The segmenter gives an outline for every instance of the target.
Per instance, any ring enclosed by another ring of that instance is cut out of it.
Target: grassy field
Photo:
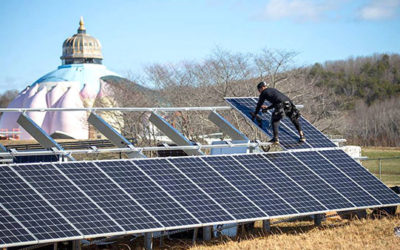
[[[400,216],[376,220],[368,219],[349,221],[345,220],[333,221],[329,220],[320,227],[314,227],[311,222],[283,223],[273,227],[270,235],[262,236],[258,235],[248,236],[248,239],[242,239],[238,241],[227,239],[224,241],[221,240],[195,246],[189,247],[189,249],[194,250],[206,249],[206,250],[229,249],[400,249],[400,237],[394,235],[394,228],[400,226]],[[180,247],[170,245],[176,249]]]
[[[366,156],[370,159],[362,161],[363,166],[365,166],[368,170],[379,178],[379,163],[382,167],[381,172],[381,178],[384,183],[390,186],[396,185],[400,185],[400,148],[377,148],[369,147],[362,149],[362,155]],[[396,157],[398,159],[382,159],[380,164],[378,160],[372,160],[379,158],[391,158]]]

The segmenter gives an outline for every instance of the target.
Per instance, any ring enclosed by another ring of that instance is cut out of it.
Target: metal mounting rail
[[[233,109],[229,106],[218,106],[214,107],[157,107],[103,107],[81,108],[0,108],[0,112],[36,112],[59,111],[86,111],[90,112],[103,111],[122,111],[133,112],[131,111],[138,112],[155,112],[160,111],[164,112],[183,111],[206,111],[225,110],[229,110]]]
[[[129,148],[112,148],[100,149],[96,148],[92,149],[83,149],[69,150],[55,151],[51,150],[29,151],[22,151],[12,150],[12,152],[0,152],[0,156],[17,156],[40,155],[47,155],[51,154],[56,155],[82,154],[88,154],[111,153],[130,152],[134,151],[137,152],[150,151],[173,150],[185,150],[194,149],[196,150],[210,148],[218,148],[241,147],[247,147],[254,148],[260,146],[268,146],[272,144],[269,142],[250,142],[246,143],[234,143],[211,145],[204,145],[202,144],[190,146],[173,146],[163,147],[165,146],[157,147],[138,147],[133,149]]]

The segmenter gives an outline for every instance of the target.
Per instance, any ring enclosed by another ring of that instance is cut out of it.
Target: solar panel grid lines
[[[254,155],[238,155],[232,156],[235,158],[261,180],[271,188],[278,194],[286,198],[284,199],[301,214],[322,213],[327,211],[328,209],[303,189],[281,170],[277,167],[262,154],[256,154]],[[268,153],[276,155],[279,153]]]
[[[147,161],[140,161],[136,162],[132,161],[133,164],[146,176],[155,184],[162,190],[173,200],[185,211],[195,220],[197,221],[199,226],[201,226],[202,222],[195,216],[184,206],[174,197],[166,190],[165,191],[164,187],[159,184],[147,173],[142,169],[143,165],[139,164],[139,162],[142,163],[147,162],[151,164],[158,165],[159,165],[162,160],[163,159],[156,160],[150,159]],[[147,166],[145,165],[144,165],[145,168]]]
[[[0,205],[0,248],[4,248],[7,244],[9,247],[30,244],[38,244],[38,239],[12,214],[1,204]]]
[[[351,179],[348,175],[339,169],[331,162],[323,156],[320,152],[314,151],[315,152],[309,151],[311,152],[297,152],[296,157],[306,164],[310,168],[318,174],[322,178],[333,186],[357,207],[360,208],[371,206],[375,206],[381,204],[377,199],[370,194],[358,184]]]
[[[174,158],[170,158],[169,161],[178,168],[206,192],[240,222],[255,220],[267,217],[265,213],[248,201],[248,199],[239,192],[228,182],[212,169],[203,161],[198,157],[179,157]]]
[[[57,165],[58,164],[54,164],[55,169],[60,172],[61,175],[65,177],[68,181],[70,181],[75,188],[76,188],[88,199],[101,211],[103,212],[105,216],[109,218],[115,225],[119,227],[121,231],[117,231],[117,234],[121,234],[122,233],[126,234],[126,230],[107,212],[89,195],[76,183],[65,173],[62,171],[60,169]],[[65,166],[71,165],[75,163],[72,162],[70,163],[64,164],[63,169],[64,171]]]
[[[272,114],[271,111],[259,114],[259,116],[262,120],[262,128],[259,127],[258,123],[254,122],[251,118],[250,112],[253,112],[257,104],[258,99],[253,97],[228,97],[224,99],[236,110],[243,115],[246,119],[264,132],[267,136],[271,138],[273,137],[271,123],[270,124]],[[307,142],[303,143],[299,143],[297,134],[290,130],[285,123],[282,122],[286,119],[282,119],[281,122],[282,124],[279,128],[280,145],[285,149],[300,148],[311,148],[311,145]],[[270,103],[266,102],[268,105]]]
[[[110,181],[111,181],[117,186],[139,206],[156,222],[158,223],[159,227],[158,229],[157,227],[147,230],[141,230],[141,232],[159,231],[163,231],[167,229],[166,228],[162,223],[158,221],[156,217],[149,212],[147,210],[143,205],[139,202],[130,194],[118,183],[101,168],[95,163],[97,162],[93,162],[93,165],[97,167],[104,175],[108,177]],[[133,233],[132,231],[128,231],[128,233]]]
[[[60,172],[61,171],[86,194],[117,224],[121,226],[125,233],[129,233],[142,232],[143,229],[158,229],[162,228],[162,225],[158,223],[155,219],[151,217],[147,211],[138,205],[136,201],[134,200],[123,191],[120,186],[115,185],[109,178],[109,176],[105,175],[96,165],[91,162],[82,163],[76,162],[70,162],[59,167]]]
[[[149,175],[149,177],[163,187],[165,191],[175,198],[183,206],[193,212],[191,212],[203,225],[213,225],[217,222],[225,224],[235,222],[236,220],[232,215],[214,200],[195,183],[175,166],[167,159],[163,159],[157,164],[151,164],[153,161],[139,161],[147,164],[137,164],[139,168],[140,168]]]
[[[352,175],[348,177],[358,184],[371,195],[377,199],[381,204],[386,204],[385,206],[395,205],[400,202],[400,198],[394,191],[390,189],[384,184],[375,176],[360,164],[354,160],[346,153],[342,150],[330,150],[328,151],[321,151],[320,154],[322,155],[343,172],[350,173]]]
[[[258,204],[251,199],[244,193],[243,194],[242,190],[233,185],[231,181],[229,180],[215,169],[212,165],[210,165],[209,161],[206,161],[205,158],[200,158],[200,160],[201,160],[205,163],[222,178],[233,187],[234,187],[234,189],[241,194],[252,204],[265,214],[265,217],[262,219],[269,219],[270,217]],[[216,159],[220,157],[216,156],[214,157],[209,157],[206,159]]]
[[[212,168],[223,176],[246,196],[249,198],[271,218],[274,216],[285,214],[290,215],[297,215],[298,211],[296,210],[288,203],[278,195],[262,181],[253,175],[238,161],[232,157],[220,156],[216,156],[214,157],[207,157],[203,158]]]
[[[107,236],[111,233],[122,231],[112,220],[108,219],[106,215],[78,189],[52,164],[37,164],[35,165],[15,165],[14,167],[19,174],[24,177],[27,182],[37,190],[52,206],[78,230],[77,235],[82,235],[86,237],[94,237]]]
[[[306,136],[307,141],[302,143],[298,142],[299,136],[297,131],[291,121],[287,118],[283,118],[280,122],[279,132],[280,142],[281,146],[286,149],[309,148],[336,147],[336,145],[325,135],[303,117],[300,117],[299,121]],[[262,129],[251,118],[250,112],[254,111],[255,108],[258,101],[258,97],[226,97],[225,99],[233,108],[239,112],[248,120],[254,124],[264,132],[267,136],[272,137],[272,129],[267,129],[271,126],[270,121],[272,116],[272,112],[270,109],[268,112],[259,114],[262,119]],[[264,102],[269,105],[268,101]]]
[[[311,168],[301,160],[292,153],[289,154],[293,157],[305,167],[309,170],[316,176],[321,180],[327,185],[331,188],[345,200],[352,205],[354,206],[352,207],[356,207],[356,205],[340,192],[339,192],[337,188],[332,185],[323,178]],[[347,208],[348,208],[348,204],[344,203],[339,204],[342,205]],[[326,204],[325,202],[324,204]],[[331,207],[330,209],[332,209]],[[338,209],[340,209],[339,207]],[[340,200],[339,201],[340,203]]]
[[[296,159],[288,151],[283,153],[274,155],[263,155],[270,161],[281,171],[302,188],[306,192],[315,199],[322,205],[329,210],[341,209],[342,208],[352,207],[353,205],[346,200],[335,190],[329,186],[319,177],[306,168]]]
[[[168,230],[182,228],[190,226],[195,227],[199,226],[199,222],[189,214],[176,202],[172,199],[158,186],[150,179],[131,161],[123,161],[100,161],[95,164],[109,175],[113,179],[150,213]],[[150,159],[141,159],[145,161]]]
[[[82,238],[81,232],[77,230],[45,197],[22,176],[14,169],[15,165],[1,168],[0,175],[0,203],[30,232],[34,235],[36,239],[43,241],[51,239],[62,239],[71,237]]]

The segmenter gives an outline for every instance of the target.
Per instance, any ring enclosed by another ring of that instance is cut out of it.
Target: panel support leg
[[[160,241],[159,245],[160,243],[160,248],[164,247],[163,246],[164,236],[165,231],[162,231],[160,234]]]
[[[192,244],[195,244],[197,239],[198,233],[199,228],[194,228],[192,242]]]
[[[317,226],[321,226],[322,220],[324,216],[324,214],[318,214],[314,215],[314,225]]]
[[[266,233],[270,233],[271,231],[271,225],[270,220],[264,220],[263,223],[263,231]]]
[[[146,250],[152,250],[153,248],[153,233],[151,232],[149,232],[144,234],[144,246]]]
[[[207,227],[203,227],[203,241],[210,241],[211,239],[212,226],[205,226]]]
[[[73,240],[73,245],[72,249],[75,250],[81,250],[81,241],[79,240],[75,240],[74,242]]]
[[[53,250],[57,250],[58,248],[58,243],[57,242],[53,244]]]

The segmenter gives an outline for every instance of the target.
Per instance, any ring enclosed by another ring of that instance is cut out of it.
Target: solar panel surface
[[[108,161],[104,162],[96,162],[96,164],[105,172],[129,194],[137,201],[165,227],[174,227],[188,225],[198,225],[199,221],[190,214],[179,204],[173,199],[160,187],[147,176],[136,166],[131,161]]]
[[[376,198],[381,204],[397,204],[400,200],[399,196],[374,176],[365,168],[358,163],[342,150],[330,150],[328,151],[321,151],[320,153],[324,156],[331,162],[339,169],[347,174],[353,181],[361,186],[365,190],[370,194]]]
[[[206,223],[220,224],[233,219],[243,221],[321,213],[340,210],[352,210],[360,208],[400,205],[400,198],[363,167],[338,148],[312,151],[301,151],[215,156],[204,156],[161,159],[143,159],[49,164],[13,165],[0,167],[0,247],[5,247],[31,243],[36,240],[40,243],[51,241],[77,239],[90,234],[94,237],[126,234],[125,230],[139,230],[135,232],[156,231],[166,229],[198,227]]]
[[[238,220],[245,219],[266,217],[267,216],[263,211],[253,204],[251,200],[250,200],[241,193],[231,184],[212,169],[200,158],[190,157],[185,158],[171,158],[170,161],[206,192]]]
[[[298,152],[295,154],[297,158],[307,165],[311,169],[328,183],[342,194],[349,200],[358,207],[369,206],[375,206],[381,204],[381,203],[368,193],[359,185],[349,178],[345,173],[341,171],[337,168],[331,163],[327,160],[318,152],[308,151],[310,152]]]
[[[291,121],[286,117],[281,120],[281,124],[279,128],[279,134],[280,142],[281,146],[287,149],[312,148],[337,147],[337,146],[303,117],[300,117],[299,121],[306,136],[307,140],[305,143],[298,143],[299,138],[298,133]],[[266,113],[258,113],[262,120],[262,124],[261,129],[258,124],[258,123],[251,120],[250,112],[254,112],[256,106],[259,98],[253,97],[230,97],[224,99],[234,108],[264,132],[267,136],[272,137],[272,129],[270,121],[271,121],[272,111],[270,110]],[[268,102],[264,103],[268,106],[269,104]]]
[[[11,216],[0,206],[0,246],[2,245],[11,244],[15,244],[25,242],[33,242],[37,240],[26,230]]]
[[[328,209],[319,202],[285,174],[270,162],[266,160],[265,156],[261,155],[238,155],[232,156],[248,169],[249,169],[254,176],[256,176],[270,187],[276,193],[282,197],[294,208],[300,213],[313,213],[323,212]]]
[[[162,225],[157,222],[154,218],[139,205],[117,185],[92,163],[76,163],[72,162],[59,166],[59,169],[91,198],[99,206],[126,231],[134,231],[152,228],[162,228]]]
[[[7,167],[0,167],[0,203],[28,230],[39,240],[63,238],[76,236],[80,234],[43,199],[13,171]]]
[[[270,188],[240,165],[234,158],[225,156],[216,156],[214,157],[209,157],[203,158],[206,162],[244,194],[253,201],[264,211],[266,212],[268,216],[274,216],[282,214],[297,214],[298,212],[288,203],[277,195]]]
[[[158,184],[187,209],[199,220],[203,223],[219,222],[226,221],[232,221],[236,219],[231,216],[202,190],[174,167],[173,165],[166,160],[162,159],[157,160],[135,161],[133,162],[153,180]]]
[[[123,230],[102,211],[64,176],[51,164],[47,164],[43,165],[20,165],[12,167],[21,175],[47,200],[84,235],[94,235],[115,232],[122,232]],[[50,225],[54,224],[51,222],[46,222],[46,224]],[[80,235],[79,233],[75,233],[74,236]]]

